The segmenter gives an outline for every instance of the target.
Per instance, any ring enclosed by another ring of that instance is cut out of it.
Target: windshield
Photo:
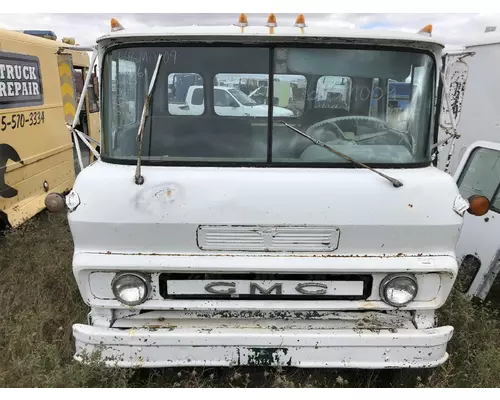
[[[106,53],[103,68],[103,159],[118,162],[136,162],[138,147],[136,137],[146,94],[159,53],[162,59],[145,126],[142,153],[143,164],[200,162],[207,163],[250,163],[271,165],[294,164],[338,167],[348,164],[346,160],[314,144],[284,125],[283,121],[360,162],[370,165],[394,167],[430,163],[430,140],[435,68],[433,59],[427,54],[407,51],[331,48],[284,48],[212,46],[208,47],[180,46],[176,47],[135,47],[114,49]]]
[[[229,89],[229,93],[231,93],[241,104],[246,105],[253,105],[257,104],[255,101],[250,98],[244,93],[237,89]]]

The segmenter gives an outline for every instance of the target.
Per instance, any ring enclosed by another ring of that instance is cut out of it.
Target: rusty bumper
[[[370,330],[366,329],[331,329],[306,330],[298,329],[226,328],[208,329],[178,326],[154,330],[148,329],[127,329],[105,328],[79,324],[75,324],[72,329],[76,342],[75,360],[87,362],[94,356],[109,366],[128,367],[153,367],[236,366],[240,365],[261,366],[288,366],[306,368],[354,368],[369,369],[392,368],[428,368],[437,366],[445,362],[448,357],[446,347],[453,334],[453,328],[449,326],[427,329]]]

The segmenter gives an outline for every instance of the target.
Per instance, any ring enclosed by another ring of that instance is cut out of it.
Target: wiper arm
[[[144,183],[144,179],[141,175],[141,160],[142,144],[145,125],[147,112],[148,112],[152,93],[155,85],[157,75],[160,65],[162,54],[159,54],[156,66],[150,83],[148,92],[146,95],[140,123],[137,136],[137,139],[139,143],[139,147],[135,177],[135,182],[137,185],[141,185]]]
[[[285,126],[311,141],[313,143],[328,150],[333,153],[343,158],[352,163],[362,167],[368,169],[390,181],[394,187],[399,187],[404,186],[402,182],[396,179],[386,175],[360,162],[358,162],[341,152],[329,146],[323,142],[310,136],[296,128],[288,124],[284,121],[281,121]]]

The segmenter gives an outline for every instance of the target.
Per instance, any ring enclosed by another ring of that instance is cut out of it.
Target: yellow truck
[[[48,193],[71,190],[78,169],[71,127],[74,121],[79,123],[74,127],[86,135],[94,148],[98,147],[100,136],[100,123],[97,76],[92,68],[88,51],[74,45],[74,40],[65,38],[60,42],[51,31],[14,31],[0,29],[0,231],[18,226],[45,208],[44,199]],[[86,77],[90,72],[88,87],[78,120],[74,120],[80,96],[83,90]],[[86,146],[81,146],[81,158],[86,166],[94,160],[94,154]]]

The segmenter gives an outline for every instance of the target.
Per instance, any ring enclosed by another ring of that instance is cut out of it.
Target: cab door
[[[99,85],[95,68],[93,72],[90,72],[87,67],[84,71],[84,81],[88,73],[92,74],[89,84],[87,88],[86,99],[86,104],[88,127],[88,135],[97,142],[101,141],[100,140],[100,121],[99,98]],[[91,143],[93,146],[99,153],[99,146],[96,146],[95,143]],[[93,161],[94,157],[91,152],[91,162]]]
[[[98,141],[99,139],[99,109],[95,99],[95,94],[92,79],[89,84],[85,93],[83,93],[84,84],[88,73],[88,68],[80,65],[74,65],[73,70],[73,76],[75,84],[76,94],[76,104],[79,104],[82,94],[85,95],[79,117],[79,122],[76,126],[76,129]],[[94,161],[93,153],[87,147],[81,139],[79,139],[80,149],[82,155],[84,167],[85,167]],[[94,148],[97,147],[93,143]]]
[[[63,53],[58,55],[58,63],[60,78],[61,92],[63,103],[65,122],[70,125],[72,125],[83,88],[83,68],[75,63],[72,55]],[[86,147],[83,142],[79,139],[79,143],[84,166],[88,165],[91,161],[91,153]],[[80,118],[80,123],[75,128],[87,134],[88,129],[87,127],[88,123],[87,118]],[[80,169],[77,160],[76,147],[73,151],[74,160],[75,176],[79,173]],[[85,102],[82,110],[86,109]],[[85,113],[85,111],[81,111],[80,115]],[[73,139],[72,135],[68,132],[71,138]]]
[[[465,200],[474,195],[481,195],[487,197],[490,202],[490,209],[485,215],[478,217],[466,212],[464,216],[464,221],[460,237],[457,246],[457,256],[468,275],[467,295],[471,297],[477,297],[484,301],[500,269],[500,143],[479,141],[472,144],[466,151],[458,167],[454,176],[461,195]]]

